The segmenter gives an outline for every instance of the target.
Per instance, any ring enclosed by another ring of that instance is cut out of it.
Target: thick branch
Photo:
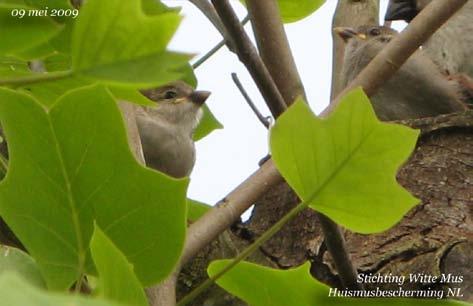
[[[297,69],[281,19],[278,4],[276,0],[246,0],[247,6],[260,55],[277,86],[287,105],[292,104],[297,97],[301,96],[305,97],[304,89],[298,73]]]
[[[335,12],[332,22],[332,28],[339,27],[355,27],[362,25],[379,25],[379,0],[355,1],[339,0]],[[340,36],[332,34],[333,45],[332,72],[332,78],[331,99],[337,96],[343,88],[340,88],[340,75],[342,68],[344,53],[344,43]]]
[[[228,1],[229,0],[212,0],[212,2],[234,43],[236,53],[241,62],[246,66],[271,111],[272,115],[276,118],[283,112],[286,106],[284,100],[270,74],[264,64],[243,28]]]
[[[273,162],[269,160],[258,170],[218,203],[214,208],[188,227],[188,232],[182,258],[181,259],[181,265],[186,263],[206,245],[215,239],[217,235],[221,233],[236,221],[260,196],[266,192],[273,186],[283,181],[283,179],[279,174]]]

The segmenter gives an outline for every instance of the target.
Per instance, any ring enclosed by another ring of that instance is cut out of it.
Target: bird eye
[[[172,99],[177,97],[177,92],[172,90],[169,90],[165,92],[164,97],[166,99]]]
[[[380,30],[377,28],[372,28],[371,30],[370,28],[369,34],[372,36],[377,36],[381,34]]]

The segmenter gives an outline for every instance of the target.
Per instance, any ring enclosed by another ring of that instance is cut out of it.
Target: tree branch
[[[222,232],[230,226],[256,201],[273,186],[283,181],[272,160],[269,160],[257,171],[216,204],[210,211],[189,226],[184,249],[181,259],[181,266],[186,263],[191,259],[206,245],[212,241]]]
[[[259,52],[262,59],[277,86],[287,105],[291,104],[300,96],[305,97],[304,88],[298,72],[281,19],[278,3],[274,0],[246,0],[247,6],[255,36]]]
[[[254,80],[266,103],[270,109],[273,116],[276,118],[283,112],[286,106],[284,100],[270,74],[257,52],[251,41],[238,20],[238,19],[228,1],[229,0],[212,0],[213,3],[217,12],[224,24],[235,45],[235,51],[240,61],[244,64]]]

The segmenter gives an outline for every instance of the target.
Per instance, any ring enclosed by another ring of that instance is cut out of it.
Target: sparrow
[[[465,74],[473,79],[473,61],[471,58],[471,51],[473,48],[473,1],[468,1],[465,5],[431,36],[431,38],[423,45],[423,49],[442,70],[448,74]],[[388,6],[385,16],[385,20],[389,21],[396,20],[402,20],[409,22],[423,9],[433,0],[390,0]]]
[[[457,82],[448,80],[440,71],[436,65],[421,50],[417,50],[391,78],[384,83],[370,99],[376,114],[380,120],[387,121],[430,117],[442,114],[463,111],[467,109],[462,101],[461,92]],[[342,84],[345,88],[391,40],[398,32],[387,27],[377,26],[362,26],[356,29],[342,27],[333,29],[345,41],[345,48],[342,72]]]
[[[189,176],[195,163],[195,147],[193,139],[193,134],[201,119],[203,111],[201,107],[210,95],[210,92],[204,91],[196,91],[189,85],[181,81],[177,81],[157,88],[147,89],[139,91],[147,98],[155,102],[155,106],[138,106],[136,113],[136,119],[146,165],[152,168],[175,178],[180,178]]]

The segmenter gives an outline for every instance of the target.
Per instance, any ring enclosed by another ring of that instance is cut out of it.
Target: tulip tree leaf
[[[350,298],[335,296],[335,288],[330,288],[311,277],[309,263],[293,269],[283,270],[274,269],[246,262],[241,262],[216,281],[219,286],[253,306],[331,306],[335,305],[340,306],[439,306],[472,305],[467,303],[453,300],[436,300],[405,298]],[[231,262],[228,260],[218,260],[212,262],[208,268],[208,275],[214,276]],[[404,292],[411,293],[413,292],[405,289]],[[386,290],[379,289],[383,292],[389,292]]]
[[[1,39],[0,48],[0,54],[9,54],[17,51],[21,51],[43,43],[59,32],[62,27],[47,16],[27,16],[30,10],[34,11],[36,9],[26,6],[22,6],[0,2],[0,35]],[[18,16],[14,16],[18,10],[23,10],[26,12],[24,18],[19,18]]]
[[[312,208],[325,214],[340,224],[356,232],[371,233],[385,230],[393,226],[410,209],[419,201],[396,183],[396,171],[406,161],[415,146],[419,132],[400,125],[380,122],[376,117],[369,101],[360,88],[347,94],[334,112],[326,119],[320,119],[313,114],[305,103],[298,101],[280,116],[272,129],[270,142],[274,162],[283,176],[303,201]]]
[[[93,265],[90,258],[89,243],[92,234],[94,219],[97,224],[135,267],[135,272],[144,286],[157,282],[171,272],[182,249],[185,233],[186,191],[188,179],[176,180],[140,165],[130,151],[121,115],[111,95],[102,86],[90,86],[71,91],[61,97],[51,109],[47,110],[31,97],[8,89],[0,89],[0,119],[9,145],[10,161],[7,175],[0,185],[0,213],[36,261],[49,287],[56,289],[67,289],[83,272],[94,273]]]
[[[279,7],[280,9],[281,17],[284,23],[289,23],[298,21],[312,14],[321,6],[325,3],[325,0],[278,0]]]
[[[222,129],[223,125],[218,121],[210,110],[207,105],[203,105],[203,116],[201,121],[197,127],[193,137],[194,140],[197,141],[203,138],[209,134],[213,131],[217,129]]]
[[[180,16],[176,13],[168,13],[150,16],[145,15],[141,8],[141,1],[103,0],[88,0],[83,6],[73,31],[72,44],[72,66],[74,71],[85,76],[115,84],[128,84],[145,88],[161,85],[180,78],[183,74],[184,68],[187,64],[190,56],[166,51],[166,47],[180,23]]]
[[[126,258],[107,236],[95,225],[94,233],[91,240],[91,253],[99,275],[99,295],[110,300],[120,302],[127,305],[144,306],[149,306],[142,286],[133,271],[133,266],[128,262]]]
[[[101,299],[86,297],[79,295],[70,295],[53,293],[41,290],[34,287],[17,275],[10,272],[0,275],[0,287],[1,305],[17,305],[40,306],[56,306],[60,305],[77,306],[123,306],[123,304],[119,304],[111,301],[106,301]]]
[[[35,261],[32,257],[23,251],[16,248],[5,246],[0,245],[0,276],[5,273],[10,272],[14,272],[19,275],[25,280],[36,287],[45,288],[45,282]]]

